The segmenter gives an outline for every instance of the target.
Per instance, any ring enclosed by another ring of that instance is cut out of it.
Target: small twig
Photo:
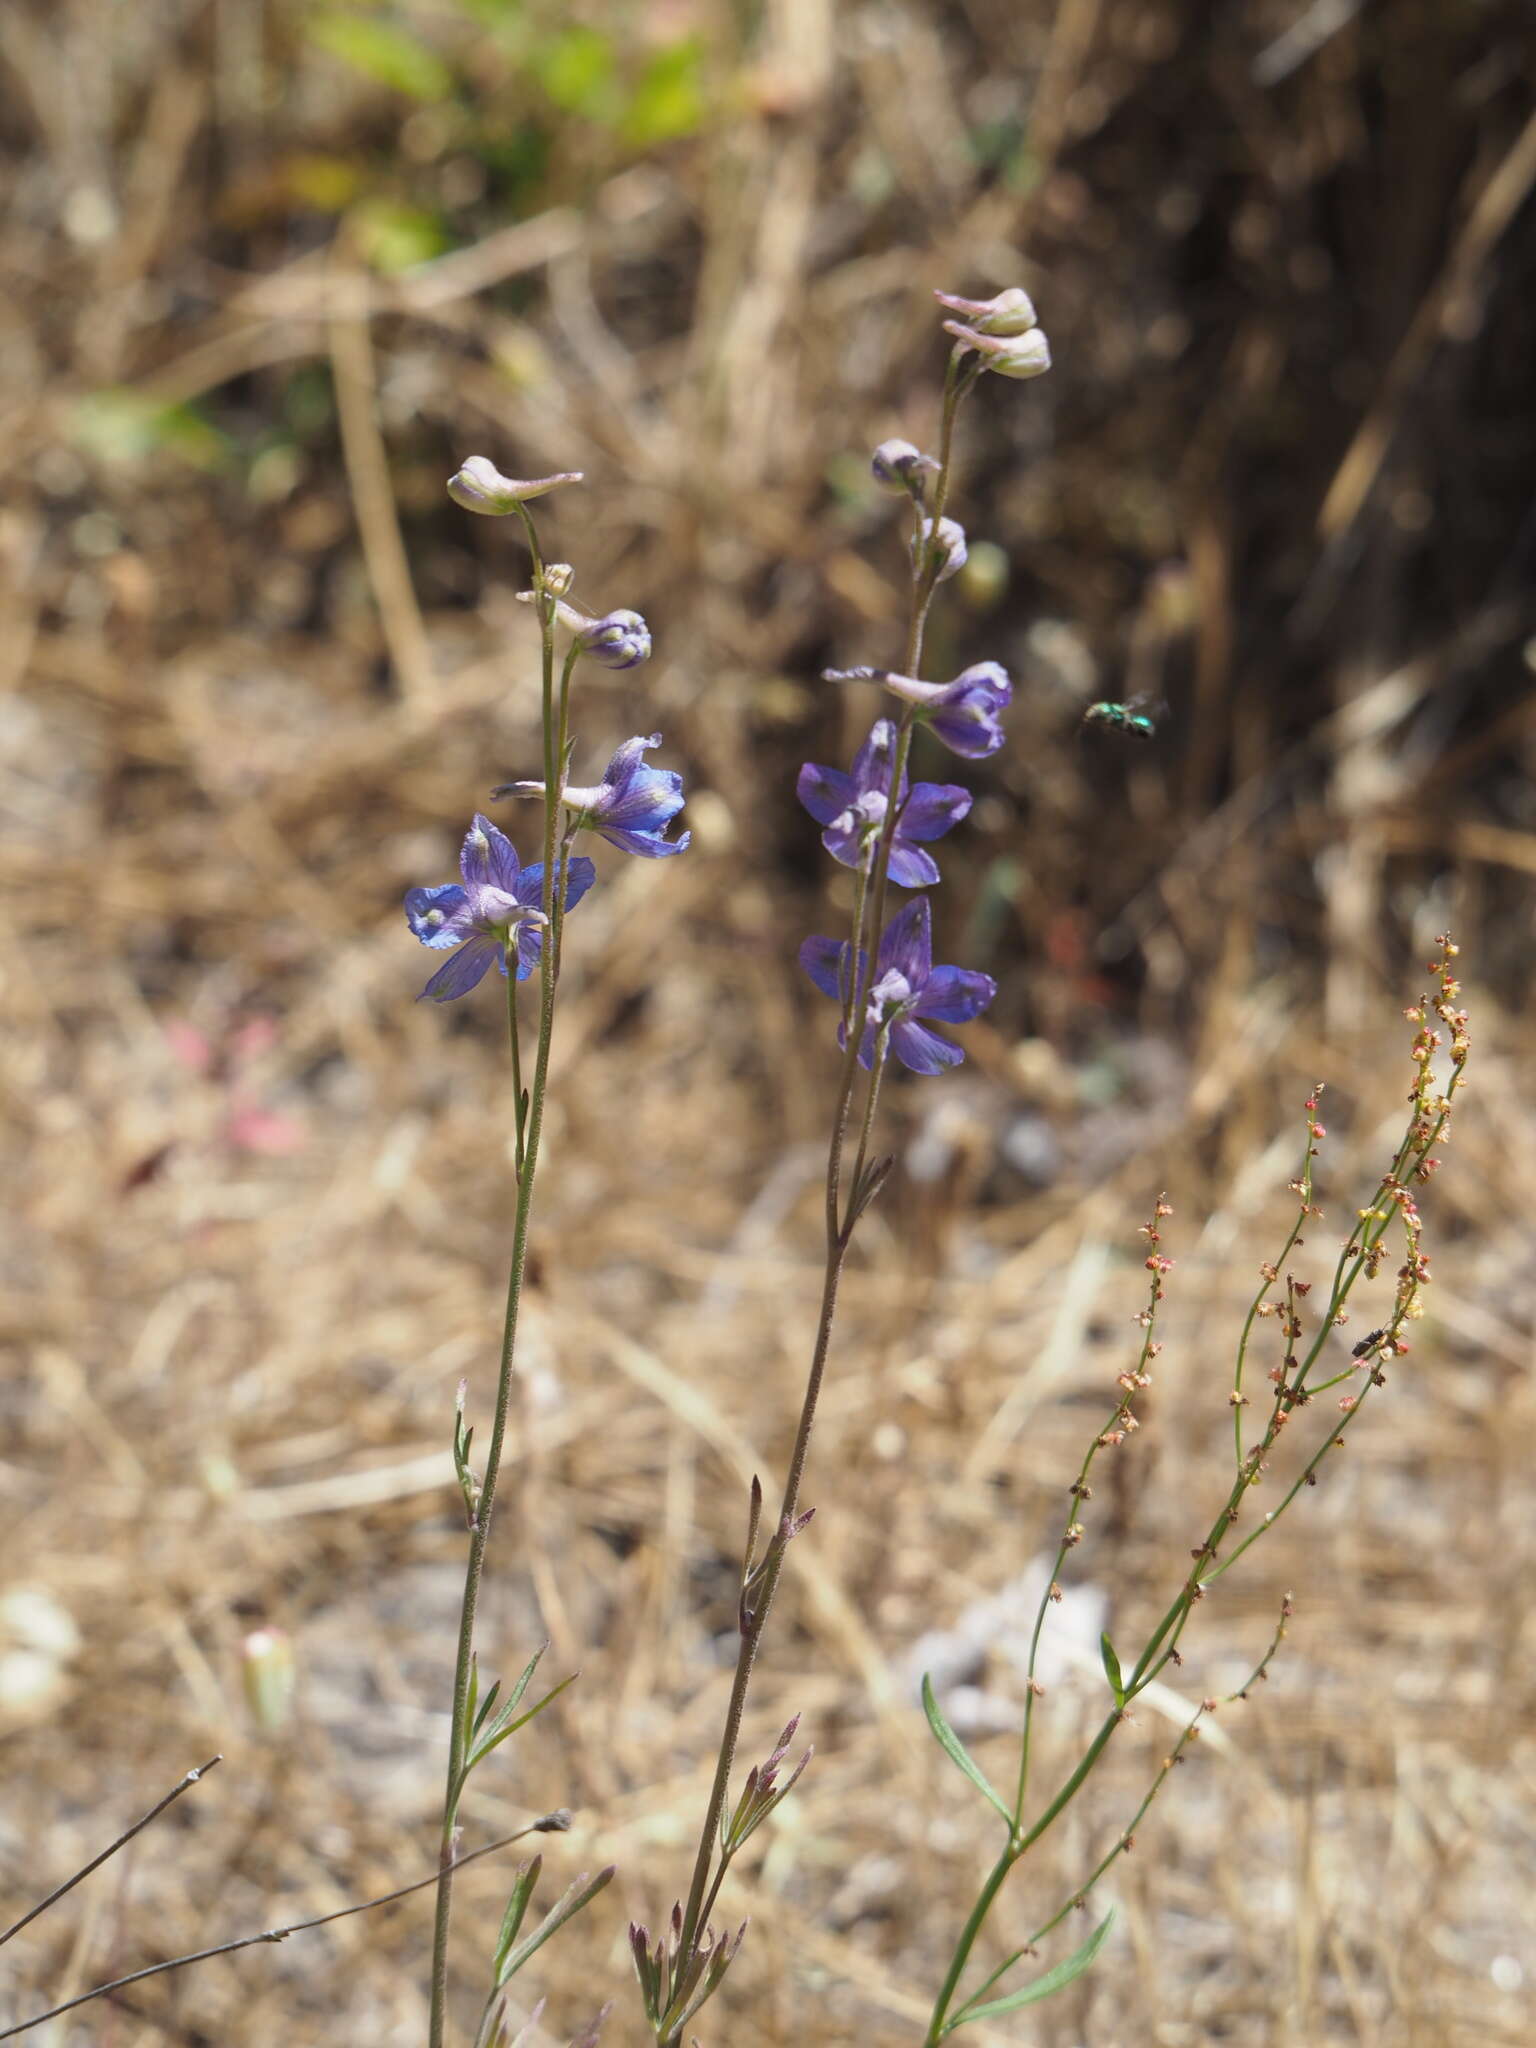
[[[39,1902],[0,1935],[0,1947],[98,1868],[152,1822],[186,1791],[200,1782],[203,1777],[223,1760],[221,1755],[216,1755],[201,1767],[192,1769],[150,1810],[109,1844],[105,1849]]]
[[[143,1968],[87,1991],[63,2003],[0,2031],[0,2041],[8,2040],[77,2007],[151,1977],[260,1944],[281,1942],[291,1935],[399,1901],[411,1894],[437,1885],[452,1872],[502,1850],[531,1833],[549,1831],[553,1815],[461,1857],[428,1876],[386,1894],[320,1916],[228,1942]],[[185,1787],[185,1783],[168,1797],[173,1799]],[[191,1773],[187,1782],[194,1781],[198,1773]],[[155,1816],[152,1812],[139,1827]]]

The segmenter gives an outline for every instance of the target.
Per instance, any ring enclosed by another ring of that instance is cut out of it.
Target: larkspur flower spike
[[[565,786],[560,794],[577,829],[591,829],[621,850],[652,859],[683,853],[692,837],[685,830],[676,841],[666,839],[666,828],[684,804],[682,777],[675,771],[644,766],[643,753],[660,745],[662,736],[658,733],[627,740],[611,758],[600,784],[586,787]],[[498,785],[492,796],[545,797],[546,783],[528,780]]]
[[[581,482],[583,472],[557,473],[541,478],[526,480],[513,479],[503,475],[487,457],[473,456],[463,462],[447,485],[448,494],[461,508],[486,516],[499,517],[512,515],[520,504],[543,495],[561,484]]]
[[[517,979],[527,979],[539,961],[545,920],[541,907],[544,871],[542,862],[522,866],[510,842],[493,823],[477,813],[460,852],[462,883],[411,888],[403,902],[409,927],[420,942],[434,950],[455,949],[452,958],[430,978],[420,995],[438,1002],[454,1000],[475,988],[494,962],[505,977],[510,955],[515,954]],[[565,909],[572,909],[592,886],[596,871],[591,860],[578,856],[561,862],[565,885]]]
[[[947,748],[967,758],[984,758],[1000,750],[1004,736],[999,713],[1012,697],[1012,683],[1000,664],[989,661],[971,665],[947,685],[870,667],[823,671],[824,680],[838,682],[873,681],[915,707],[916,720],[927,725]]]
[[[963,1062],[963,1050],[930,1028],[933,1023],[963,1024],[978,1015],[994,998],[997,986],[989,975],[952,966],[933,966],[931,955],[931,915],[927,896],[915,897],[889,924],[881,938],[860,1041],[859,1064],[871,1068],[881,1032],[887,1032],[889,1049],[911,1072],[931,1076]],[[865,973],[863,949],[855,960],[851,944],[816,935],[804,941],[799,956],[803,968],[819,991],[846,1006],[849,991]],[[846,1030],[840,1026],[839,1043],[846,1042]]]
[[[878,720],[846,773],[809,762],[801,769],[796,788],[800,802],[826,828],[821,838],[827,851],[844,866],[868,869],[890,806],[897,730],[893,720]],[[892,882],[904,888],[928,887],[941,879],[938,865],[919,842],[939,839],[971,811],[972,793],[961,786],[920,783],[910,786],[904,773],[895,797],[898,813],[890,848],[888,873]]]

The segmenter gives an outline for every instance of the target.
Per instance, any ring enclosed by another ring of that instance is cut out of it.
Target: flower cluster
[[[1003,746],[1002,714],[1013,688],[1001,664],[983,660],[945,683],[869,666],[823,671],[827,682],[875,682],[898,700],[900,715],[877,721],[846,772],[809,762],[799,771],[798,798],[821,826],[827,852],[862,876],[854,938],[846,943],[818,935],[803,943],[799,960],[814,985],[841,1007],[839,1042],[846,1046],[859,1012],[857,1057],[866,1070],[881,1066],[888,1052],[917,1074],[934,1074],[962,1062],[963,1051],[931,1025],[967,1023],[992,1001],[996,984],[984,973],[933,964],[930,902],[916,897],[881,928],[884,883],[920,890],[940,881],[938,866],[926,848],[969,814],[971,792],[953,784],[909,783],[906,765],[914,728],[922,725],[949,751],[969,759],[985,759]],[[914,647],[937,586],[961,571],[968,556],[964,528],[944,513],[953,409],[986,370],[1019,380],[1048,370],[1051,355],[1027,293],[1014,286],[983,302],[938,292],[940,304],[956,316],[943,324],[956,343],[947,395],[943,463],[903,439],[887,439],[875,449],[871,466],[876,484],[914,507],[911,545]]]
[[[523,865],[507,836],[477,813],[461,850],[461,882],[410,889],[403,900],[409,929],[427,947],[454,953],[422,989],[422,996],[443,1003],[471,992],[495,963],[503,975],[525,980],[538,966],[552,910],[562,916],[581,901],[597,878],[592,860],[568,851],[576,833],[589,830],[623,851],[651,859],[675,855],[688,848],[689,832],[669,841],[665,832],[685,802],[679,773],[645,766],[644,754],[662,743],[660,733],[630,738],[614,753],[599,784],[578,787],[561,778],[556,799],[566,816],[546,911],[544,861]],[[535,562],[535,588],[518,594],[526,601],[545,606],[546,631],[561,625],[571,634],[571,659],[583,654],[604,667],[627,670],[650,657],[652,636],[642,615],[624,608],[594,617],[566,600],[573,574],[568,564]],[[526,502],[562,484],[580,482],[580,473],[562,473],[528,481],[507,478],[485,457],[470,457],[448,482],[448,493],[462,508],[490,517],[518,516]],[[547,781],[519,780],[498,785],[491,795],[549,798]]]

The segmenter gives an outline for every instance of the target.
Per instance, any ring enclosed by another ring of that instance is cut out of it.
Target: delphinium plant
[[[793,1787],[812,1752],[790,1764],[798,1718],[732,1791],[747,1700],[789,1548],[813,1519],[803,1497],[817,1408],[831,1354],[839,1287],[859,1225],[893,1166],[875,1143],[881,1087],[892,1061],[918,1078],[938,1077],[964,1059],[947,1030],[977,1017],[996,993],[988,974],[934,961],[935,843],[967,817],[973,797],[962,783],[913,782],[908,767],[919,726],[960,760],[983,760],[1001,749],[1012,681],[996,661],[978,661],[947,682],[923,677],[925,632],[937,591],[965,562],[966,534],[950,513],[957,413],[987,373],[1027,381],[1049,369],[1050,352],[1026,293],[1014,287],[980,302],[939,293],[951,339],[935,456],[895,439],[874,451],[875,479],[910,508],[908,610],[899,666],[827,671],[829,683],[883,688],[896,708],[874,719],[848,770],[806,763],[797,790],[831,857],[853,872],[851,930],[806,939],[799,960],[814,987],[835,1006],[839,1061],[825,1179],[823,1293],[799,1416],[776,1510],[752,1481],[739,1592],[735,1670],[687,1893],[655,1939],[642,1925],[629,1930],[646,2023],[656,2048],[676,2048],[738,1954],[746,1928],[715,1925],[734,1859]],[[968,1752],[926,1679],[922,1704],[937,1741],[997,1819],[998,1851],[957,1931],[923,2040],[931,2048],[970,2022],[1003,2015],[1057,1992],[1091,1965],[1109,1929],[1108,1915],[1063,1959],[1021,1983],[1019,1972],[1131,1846],[1135,1829],[1219,1702],[1204,1699],[1099,1857],[1021,1946],[988,1971],[976,1950],[1004,1884],[1081,1792],[1139,1699],[1180,1656],[1196,1605],[1310,1488],[1406,1352],[1429,1272],[1415,1190],[1434,1173],[1469,1049],[1452,944],[1442,936],[1429,993],[1411,1010],[1413,1081],[1403,1139],[1350,1228],[1323,1287],[1295,1270],[1308,1230],[1322,1221],[1313,1186],[1322,1141],[1319,1088],[1309,1098],[1291,1230],[1261,1276],[1235,1344],[1230,1384],[1232,1472],[1192,1534],[1163,1614],[1133,1651],[1101,1639],[1105,1711],[1074,1765],[1042,1790],[1036,1728],[1041,1645],[1069,1555],[1085,1540],[1098,1461],[1127,1453],[1162,1342],[1157,1327],[1171,1261],[1163,1249],[1164,1199],[1145,1227],[1148,1286],[1138,1336],[1072,1478],[1051,1574],[1034,1619],[1016,1770],[1001,1791]],[[500,785],[491,796],[536,802],[537,859],[524,864],[507,833],[477,812],[462,844],[459,881],[410,889],[404,907],[414,937],[444,958],[421,993],[438,1004],[458,1000],[498,975],[505,984],[515,1202],[500,1357],[483,1464],[476,1464],[467,1390],[460,1388],[453,1453],[468,1537],[436,1875],[396,1894],[436,1887],[428,2048],[445,2042],[454,1870],[506,1844],[460,1852],[460,1811],[473,1771],[563,1689],[563,1680],[527,1704],[542,1654],[536,1651],[507,1691],[481,1680],[475,1638],[509,1413],[567,918],[596,883],[595,865],[574,847],[587,833],[642,859],[681,854],[689,834],[670,835],[684,798],[678,773],[646,765],[659,734],[626,740],[595,784],[574,783],[573,685],[582,659],[625,670],[648,658],[651,635],[636,612],[589,613],[572,599],[573,570],[543,558],[531,505],[574,473],[517,482],[473,456],[447,487],[462,508],[519,522],[532,567],[525,593],[540,623],[542,774]],[[515,1973],[610,1882],[611,1868],[578,1880],[530,1927],[538,1858],[518,1869],[490,1964],[475,2048],[519,2048],[537,2027],[539,2006],[517,2026],[508,1987]],[[1345,1356],[1335,1338],[1357,1290],[1396,1255],[1391,1309]],[[3,1934],[7,1941],[205,1774],[195,1771],[143,1820]],[[68,2001],[71,2006],[144,1976],[299,1931],[282,1927],[153,1967]],[[1151,724],[1120,706],[1092,706],[1091,722],[1142,737]],[[1265,1676],[1291,1613],[1289,1596],[1248,1683]],[[606,2007],[578,2033],[572,2048],[596,2042]],[[523,1832],[560,1831],[570,1818],[555,1812]],[[0,2032],[2,2040],[54,2016],[44,2012]]]

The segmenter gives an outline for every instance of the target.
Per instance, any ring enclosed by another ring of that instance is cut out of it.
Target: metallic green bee
[[[1105,701],[1093,703],[1086,710],[1083,721],[1085,726],[1100,726],[1139,740],[1148,740],[1155,736],[1156,724],[1144,708],[1145,699],[1134,698],[1125,704]]]

